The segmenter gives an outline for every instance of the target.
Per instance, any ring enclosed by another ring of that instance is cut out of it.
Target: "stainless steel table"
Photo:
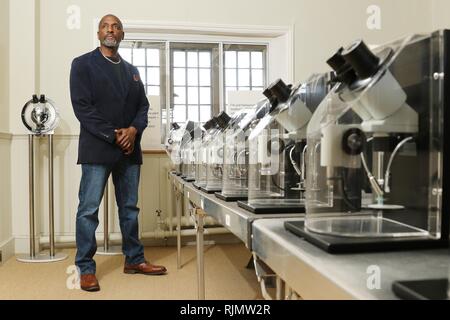
[[[252,223],[257,220],[266,219],[279,219],[285,217],[303,217],[304,214],[254,214],[239,207],[236,202],[226,202],[219,199],[213,194],[207,194],[197,189],[190,183],[184,183],[184,197],[188,200],[189,204],[192,208],[191,215],[195,222],[197,233],[197,258],[198,272],[199,294],[199,299],[205,299],[205,293],[204,268],[203,245],[204,230],[203,225],[204,216],[207,215],[214,218],[227,229],[241,240],[242,240],[248,249],[252,251]]]
[[[213,194],[207,194],[197,189],[190,183],[186,183],[184,191],[186,196],[195,207],[203,209],[207,215],[212,217],[240,239],[242,240],[248,249],[252,251],[252,238],[251,240],[252,230],[251,225],[255,220],[264,219],[268,219],[288,217],[303,217],[305,214],[255,214],[247,211],[239,207],[236,202],[226,202],[219,199]]]
[[[185,210],[184,187],[185,181],[178,176],[173,173],[169,173],[169,175],[173,189],[175,197],[175,208],[177,220],[177,268],[180,269],[181,267],[181,218],[184,214]]]
[[[412,280],[442,278],[447,278],[450,260],[449,251],[445,249],[357,254],[332,255],[318,248],[284,229],[284,221],[297,219],[268,219],[266,220],[257,220],[252,224],[253,232],[252,246],[254,253],[276,272],[285,283],[305,299],[397,299],[390,287],[393,282],[399,280]]]

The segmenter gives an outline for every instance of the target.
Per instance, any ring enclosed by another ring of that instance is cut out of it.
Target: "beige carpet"
[[[42,264],[29,264],[17,262],[15,258],[11,258],[0,267],[0,299],[175,299],[197,299],[196,246],[183,246],[182,251],[183,268],[177,270],[176,247],[147,247],[145,251],[147,259],[152,263],[165,265],[169,272],[166,276],[129,275],[122,272],[124,257],[120,256],[96,256],[97,266],[97,275],[100,280],[101,292],[90,293],[75,289],[68,289],[67,284],[69,276],[66,272],[69,267],[74,264],[75,249],[66,249],[61,251],[69,254],[69,258],[61,262]],[[206,298],[223,300],[230,299],[262,299],[254,270],[245,268],[250,257],[250,253],[243,244],[221,245],[206,246],[205,251],[205,276]]]

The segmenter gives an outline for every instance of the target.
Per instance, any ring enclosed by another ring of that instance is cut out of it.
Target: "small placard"
[[[142,136],[141,143],[142,150],[149,150],[162,149],[161,144],[161,125],[160,102],[160,96],[149,95],[147,98],[150,105],[148,113],[148,123],[147,127],[144,131]]]
[[[227,91],[228,99],[228,103],[226,109],[227,114],[231,115],[239,111],[244,110],[249,110],[247,111],[253,110],[255,106],[258,102],[264,98],[264,97],[261,91]]]

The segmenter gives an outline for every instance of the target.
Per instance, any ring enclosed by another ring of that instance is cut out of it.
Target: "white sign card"
[[[249,111],[253,110],[255,106],[258,102],[264,98],[264,97],[261,91],[227,91],[228,104],[226,107],[226,111],[229,116],[237,112],[242,110]]]
[[[149,102],[150,106],[148,113],[148,125],[144,132],[142,137],[141,144],[142,150],[147,150],[162,149],[161,144],[161,123],[160,100],[160,96],[148,95],[147,98]]]

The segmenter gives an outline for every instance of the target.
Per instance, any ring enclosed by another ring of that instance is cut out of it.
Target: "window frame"
[[[170,77],[173,73],[171,72],[176,68],[184,68],[185,72],[185,85],[174,85],[174,79],[170,78],[170,91],[176,87],[184,87],[186,91],[186,99],[185,103],[186,111],[186,121],[188,120],[189,114],[189,106],[197,105],[198,109],[198,116],[199,122],[206,122],[204,121],[200,121],[200,110],[202,105],[200,102],[200,90],[202,87],[206,87],[210,88],[210,98],[211,96],[210,105],[211,108],[210,115],[218,114],[220,111],[220,89],[219,85],[220,75],[220,61],[215,71],[214,57],[219,55],[220,49],[220,45],[215,43],[171,42],[169,43],[170,49]],[[205,69],[210,69],[210,86],[200,86],[200,71],[202,68],[198,64],[196,68],[198,72],[198,77],[199,83],[195,86],[190,86],[188,82],[188,69],[192,69],[188,65],[188,52],[196,51],[198,55],[203,51],[209,51],[211,55],[211,60],[210,67]],[[173,55],[175,51],[185,51],[185,67],[178,67],[173,65]],[[197,104],[190,104],[188,100],[188,87],[198,87],[198,100]],[[172,92],[170,96],[171,100],[170,105],[175,107],[174,94]],[[170,116],[171,123],[173,120],[173,113]],[[218,84],[216,89],[214,84]],[[216,54],[213,50],[217,50]],[[208,105],[208,104],[203,104],[203,106]]]
[[[238,92],[240,87],[248,87],[250,91],[253,91],[253,88],[261,88],[262,92],[268,84],[268,51],[268,46],[260,44],[249,44],[223,43],[222,48],[228,47],[227,49],[223,49],[223,64],[222,69],[225,73],[227,69],[236,70],[236,86],[227,86],[226,81],[226,73],[223,78],[224,81],[223,86],[223,93],[226,94],[228,87],[236,87]],[[225,59],[226,51],[236,51],[236,66],[233,68],[227,68]],[[239,86],[239,69],[249,69],[249,86]],[[252,66],[251,53],[254,52],[262,52],[262,68],[253,68]],[[261,86],[253,86],[252,77],[252,70],[262,70],[263,74],[263,81]],[[249,64],[248,68],[239,68],[239,52],[249,52]],[[224,111],[227,106],[226,98],[224,95],[223,100]]]

